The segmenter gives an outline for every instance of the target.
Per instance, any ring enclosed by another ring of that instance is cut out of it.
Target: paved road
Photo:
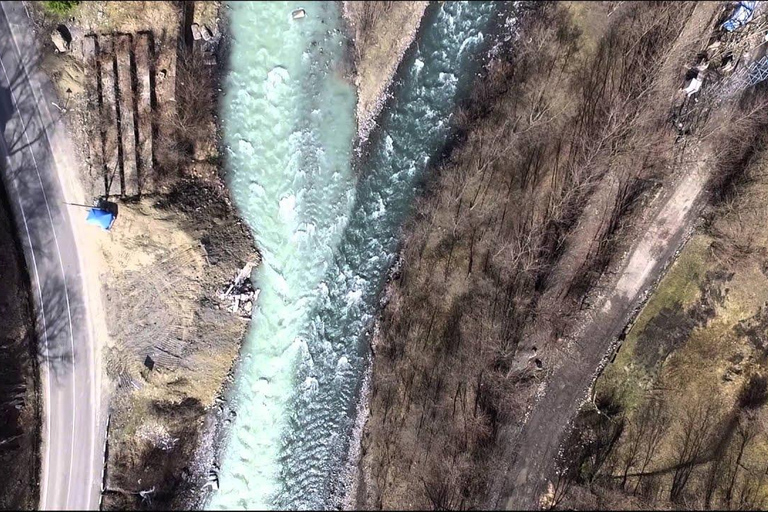
[[[62,123],[57,120],[58,110],[51,106],[52,94],[51,86],[36,68],[34,36],[22,3],[1,2],[0,7],[0,167],[12,204],[31,278],[32,293],[35,300],[43,395],[43,434],[40,509],[98,509],[103,460],[103,424],[101,416],[100,369],[94,348],[93,330],[84,296],[82,266],[68,206],[64,205],[65,190],[78,170],[71,164],[74,157]],[[84,210],[73,210],[80,223]]]

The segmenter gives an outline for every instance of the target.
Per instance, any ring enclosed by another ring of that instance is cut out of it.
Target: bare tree
[[[675,466],[669,497],[671,502],[676,503],[680,501],[696,462],[701,456],[714,426],[718,419],[718,401],[711,396],[700,396],[684,405],[682,416],[677,432],[673,435],[676,447]]]

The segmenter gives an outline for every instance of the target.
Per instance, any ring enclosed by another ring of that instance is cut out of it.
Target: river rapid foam
[[[210,509],[319,509],[336,507],[346,489],[341,476],[355,418],[356,401],[369,355],[367,343],[388,269],[395,258],[400,229],[410,210],[420,178],[449,135],[451,113],[477,72],[485,29],[498,8],[491,2],[447,2],[428,10],[415,50],[408,53],[393,89],[394,97],[384,112],[356,175],[352,170],[355,98],[354,87],[341,76],[345,46],[338,3],[232,2],[230,20],[233,39],[223,105],[223,115],[229,182],[236,205],[254,233],[264,261],[253,277],[261,292],[242,351],[230,400],[237,414],[225,438],[219,474],[220,488],[207,503]],[[291,10],[305,8],[307,17],[293,21]]]

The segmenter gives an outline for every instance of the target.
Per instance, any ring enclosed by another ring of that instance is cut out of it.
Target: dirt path
[[[621,268],[610,278],[609,293],[600,299],[580,323],[583,327],[571,337],[564,348],[559,364],[550,369],[551,375],[541,396],[531,411],[515,446],[512,464],[507,476],[509,498],[506,503],[507,509],[537,509],[542,494],[547,491],[547,482],[555,477],[557,451],[580,404],[586,399],[597,370],[614,342],[644,297],[647,290],[653,286],[684,241],[698,210],[700,196],[708,175],[701,159],[696,168],[681,177],[678,182],[659,198],[658,205],[646,225],[643,236],[623,261]]]

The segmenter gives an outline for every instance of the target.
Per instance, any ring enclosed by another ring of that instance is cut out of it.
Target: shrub
[[[53,0],[51,1],[45,1],[44,4],[45,8],[50,12],[54,14],[61,15],[65,15],[69,14],[71,10],[75,8],[80,2],[79,0]]]

